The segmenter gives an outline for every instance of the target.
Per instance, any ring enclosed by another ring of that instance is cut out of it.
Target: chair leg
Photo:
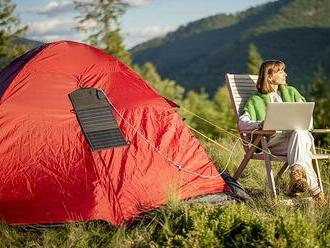
[[[249,161],[254,153],[256,149],[256,147],[259,143],[261,139],[262,136],[260,135],[258,135],[252,144],[253,144],[252,146],[245,155],[241,163],[235,172],[233,176],[234,179],[237,180],[243,171],[246,167]]]
[[[268,179],[268,183],[271,191],[272,197],[276,199],[277,197],[277,195],[276,191],[275,182],[272,169],[271,166],[271,162],[269,154],[267,154],[264,152],[264,158],[266,170],[267,177]],[[267,140],[266,142],[266,137],[262,137],[261,142],[263,150],[266,151],[268,151]]]
[[[323,186],[321,178],[320,169],[319,171],[318,160],[316,159],[314,159],[312,160],[313,168],[317,176],[319,185],[321,192],[323,192]],[[312,148],[312,152],[315,154],[316,153],[315,146],[313,143]]]
[[[288,168],[288,164],[286,161],[283,166],[281,168],[276,175],[275,180],[276,180],[280,179],[283,174]]]

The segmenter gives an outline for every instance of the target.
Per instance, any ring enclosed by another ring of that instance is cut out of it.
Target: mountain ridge
[[[222,14],[199,20],[180,27],[175,31],[170,33],[164,37],[152,40],[135,47],[131,50],[134,62],[140,64],[149,61],[155,64],[161,76],[176,80],[180,84],[189,89],[199,90],[204,87],[208,93],[213,94],[219,85],[223,83],[223,79],[226,72],[245,73],[247,57],[247,48],[250,43],[254,43],[264,59],[277,58],[286,61],[289,76],[297,87],[305,84],[310,79],[318,63],[324,66],[326,71],[330,71],[330,64],[327,59],[330,54],[330,14],[330,1],[322,0],[317,1],[297,0],[280,0],[253,7],[239,13],[226,15]],[[223,23],[217,25],[213,24],[218,20]],[[212,28],[206,23],[213,23]],[[204,27],[199,30],[193,27]],[[304,72],[298,69],[304,67]]]

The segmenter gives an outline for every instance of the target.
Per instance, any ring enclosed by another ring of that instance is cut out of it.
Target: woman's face
[[[272,84],[278,85],[285,84],[286,84],[286,79],[287,75],[285,71],[283,70],[285,69],[282,69],[277,72],[272,74],[270,79],[271,79]]]

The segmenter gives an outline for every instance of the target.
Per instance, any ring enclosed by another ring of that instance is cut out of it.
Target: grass
[[[262,162],[252,161],[242,176],[240,182],[247,188],[252,189],[253,202],[244,203],[234,203],[224,206],[217,206],[197,204],[190,204],[178,201],[174,199],[166,205],[148,214],[142,216],[132,224],[115,228],[106,222],[98,221],[82,223],[71,223],[55,226],[12,226],[0,223],[0,248],[5,247],[330,247],[330,207],[321,208],[310,202],[300,200],[295,206],[288,206],[280,202],[273,201],[268,193],[266,183],[265,170]],[[225,167],[229,154],[220,150],[214,145],[204,141],[203,145],[209,154],[215,161],[220,171]],[[236,148],[227,169],[231,175],[242,158],[243,152],[239,144]],[[329,194],[330,162],[326,161],[320,166],[326,193]],[[287,174],[280,185],[280,194],[283,199],[286,188]],[[222,141],[226,147],[231,147],[235,144],[233,140]],[[280,164],[274,166],[279,168]]]

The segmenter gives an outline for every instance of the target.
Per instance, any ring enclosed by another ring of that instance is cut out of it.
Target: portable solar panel
[[[102,150],[127,145],[122,133],[113,115],[112,108],[102,90],[97,88],[81,88],[70,93],[69,97],[72,103],[80,125],[83,132],[89,144],[92,151]]]

